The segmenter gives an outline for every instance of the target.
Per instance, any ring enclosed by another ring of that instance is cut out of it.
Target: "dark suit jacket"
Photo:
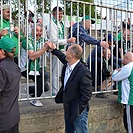
[[[62,71],[62,76],[61,74],[62,80],[61,78],[62,85],[56,97],[55,98],[55,102],[59,103],[63,103],[64,107],[64,111],[66,118],[70,121],[74,121],[81,113],[86,107],[89,109],[89,100],[91,99],[92,93],[92,85],[91,74],[89,70],[80,62],[76,65],[69,78],[66,84],[65,89],[64,88],[64,82],[65,72],[67,64],[67,62],[65,59],[66,55],[61,52],[58,50],[56,49],[52,51],[53,54],[57,56],[64,65]]]

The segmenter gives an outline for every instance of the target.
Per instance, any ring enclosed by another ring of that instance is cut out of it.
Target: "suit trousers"
[[[77,117],[79,118],[76,118],[73,122],[69,122],[68,120],[69,119],[65,117],[65,133],[88,133],[88,110],[89,112],[88,108],[85,108],[82,113]]]

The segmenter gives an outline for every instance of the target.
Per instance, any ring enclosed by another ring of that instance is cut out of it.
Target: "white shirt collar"
[[[80,60],[79,60],[73,64],[70,66],[69,66],[68,62],[67,65],[69,67],[73,72],[73,70],[77,64],[78,64]]]

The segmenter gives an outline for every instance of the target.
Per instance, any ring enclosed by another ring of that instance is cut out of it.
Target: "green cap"
[[[91,16],[87,15],[83,17],[82,20],[82,21],[86,20],[91,20],[91,21],[92,24],[96,23],[94,22],[96,21],[91,18],[91,19],[90,18],[90,17]]]
[[[14,40],[10,38],[7,36],[3,36],[0,40],[0,48],[6,51],[7,52],[12,52],[12,49],[16,47]]]

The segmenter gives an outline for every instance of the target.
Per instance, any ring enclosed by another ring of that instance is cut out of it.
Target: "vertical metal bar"
[[[45,54],[44,55],[43,53],[41,62],[42,64],[42,89],[43,91],[42,92],[43,98],[45,94],[44,89],[45,89],[44,86],[45,79],[44,78],[44,73],[45,69],[44,71],[45,67],[44,69],[45,63],[46,62],[45,59],[46,61]],[[45,5],[44,0],[42,0],[42,22],[43,20],[42,29],[43,33],[42,34],[42,43],[41,47],[43,47],[44,43],[44,3]]]
[[[108,24],[107,15],[107,11],[108,11],[106,7],[106,39],[107,43],[109,41],[108,34],[109,34],[108,31],[109,33],[108,28]],[[108,69],[108,50],[106,53],[106,66]],[[106,84],[105,82],[106,85],[105,86],[107,90],[108,84],[108,79],[106,79]]]
[[[123,25],[121,23],[121,41],[120,39],[121,43],[121,50],[123,47]],[[116,57],[118,58],[118,51],[119,53],[118,44],[118,38],[116,38],[116,43],[117,41],[116,47],[117,45],[116,50],[117,48],[117,55],[116,53],[117,56]],[[123,15],[123,11],[121,11],[121,22],[123,21],[122,18],[123,20],[122,13]],[[122,50],[120,54],[123,55],[123,51]],[[122,55],[121,58],[122,60]],[[117,65],[116,67],[118,67]],[[117,62],[116,61],[116,63],[117,63]]]
[[[117,39],[116,39],[118,43],[118,21],[117,19],[116,20],[116,31]],[[116,63],[116,68],[118,68],[118,54],[117,52],[116,58],[117,56]],[[116,9],[116,18],[117,18],[118,14],[118,11]],[[116,48],[118,52],[118,45],[117,43],[117,47]]]
[[[85,62],[85,51],[86,53],[85,47],[85,43],[84,41],[83,49],[84,53],[83,54],[83,59]],[[83,13],[84,19],[86,14],[85,11],[85,4],[83,4]],[[84,30],[85,28],[85,18],[84,20]]]
[[[113,61],[114,63],[113,59],[113,56],[114,52],[113,54],[114,44],[114,39],[113,26],[113,21],[115,20],[111,19],[113,18],[113,11],[114,10],[110,9],[110,15],[111,13],[110,17],[111,16],[110,18],[111,22],[111,36],[112,34],[111,43],[111,67],[110,71],[113,72]],[[111,87],[113,85],[113,81],[111,79]]]
[[[18,20],[18,26],[19,30],[18,35],[18,66],[20,66],[20,8],[21,10],[20,5],[20,0],[18,0],[18,17],[19,15]],[[20,87],[19,96],[21,100],[21,87]],[[20,82],[20,86],[21,86],[21,84]]]
[[[1,29],[3,29],[3,0],[1,0]]]
[[[29,98],[29,64],[28,51],[28,40],[29,30],[29,26],[30,24],[28,22],[28,7],[29,3],[28,0],[26,0],[26,13],[27,11],[26,18],[26,23],[25,21],[26,25],[26,29],[27,27],[26,34],[26,45],[27,43],[26,48],[26,53],[27,57],[26,55],[27,62],[26,65],[27,63],[26,69],[27,67],[27,75],[26,73],[27,76],[26,81],[27,95],[28,100]]]
[[[97,91],[97,44],[95,47],[95,91]],[[96,36],[95,37],[97,38],[97,33],[96,26],[96,22],[95,24],[95,34]],[[97,19],[97,12],[95,12],[95,23]],[[91,55],[91,54],[90,53],[90,55]]]
[[[21,17],[20,12],[20,8],[21,10],[20,5],[20,0],[18,0],[18,17],[19,15],[18,20],[18,26],[19,30],[18,35],[18,64],[20,67],[20,15]]]
[[[91,47],[91,43],[89,46],[89,51],[90,55],[89,60],[90,61],[89,64],[90,72],[91,70],[91,49],[92,51]],[[89,16],[91,13],[91,4],[89,4]],[[91,37],[91,27],[90,29],[90,33],[89,33]],[[95,23],[95,25],[96,25],[96,24]]]
[[[36,13],[37,15],[36,8],[36,0],[34,0],[34,10],[35,14],[34,21],[35,26],[34,29],[35,33],[34,31],[34,41],[35,53],[36,51],[36,47],[37,49],[36,44]],[[36,70],[37,72],[36,67],[36,58],[35,60],[35,67],[34,65],[35,69],[35,84],[34,82],[35,88],[35,97],[37,97],[37,79]]]
[[[66,23],[66,19],[67,21],[66,16],[67,18],[66,13],[66,1],[64,1],[64,39],[66,39],[67,35],[66,26],[65,28]],[[65,46],[66,48],[66,45]]]
[[[12,22],[12,6],[10,6],[10,26]],[[11,25],[9,31],[10,29],[10,39],[12,35],[11,33]],[[12,5],[11,0],[9,2],[10,5]]]
[[[52,54],[50,52],[50,89],[51,87],[50,92],[51,97],[52,95],[52,85],[53,81],[52,76],[53,75],[52,68]],[[50,24],[49,30],[51,29],[51,25],[52,19],[51,14],[49,11],[50,16],[49,20]],[[49,40],[52,40],[53,41],[50,34],[51,34],[50,30],[49,33],[50,31],[49,36],[50,37]],[[50,0],[50,11],[53,10],[51,8],[51,4],[52,4]],[[54,41],[53,43],[55,43]]]
[[[116,9],[116,21],[115,19],[116,23],[116,34],[117,36],[116,40],[118,43],[118,29],[117,24],[118,26],[118,20],[117,19],[118,13]],[[118,54],[117,52],[116,57],[117,57],[116,62],[116,68],[118,68]],[[118,51],[118,44],[116,48]]]
[[[77,42],[79,45],[79,1],[77,4]]]
[[[57,11],[57,29],[60,29],[59,28],[59,1],[57,0],[57,8],[58,6]],[[60,64],[59,59],[57,59],[58,63],[57,61],[58,65],[57,63],[57,70],[58,68],[57,73],[57,88],[59,88],[59,62]],[[59,50],[59,37],[58,34],[59,36],[59,31],[57,30],[57,47]],[[65,27],[64,26],[64,28],[65,28]]]
[[[126,37],[125,40],[126,38],[125,44],[126,42],[126,46],[125,51],[127,51],[127,24],[128,12],[126,10],[125,14],[126,22]],[[124,51],[124,46],[123,49]],[[124,53],[123,54],[124,56]]]
[[[112,34],[111,43],[111,54],[112,52],[111,57],[111,64],[112,68],[111,66],[111,72],[113,72],[113,53],[114,55],[113,50],[114,46],[114,42],[113,37],[114,39],[113,26],[113,21],[115,20],[111,19],[113,18],[113,11],[114,10],[110,9],[110,15],[111,13],[110,17],[111,16],[110,18],[111,22],[111,36]]]
[[[96,23],[95,24],[95,37],[97,40],[97,30]],[[97,17],[96,6],[95,7],[95,22],[98,22],[97,21]]]
[[[101,54],[101,90],[102,90],[102,62],[103,62],[102,54]],[[102,17],[101,17],[101,24],[100,24],[101,29],[104,29],[102,28]],[[102,39],[102,35],[103,35],[102,30],[101,30],[101,39]],[[103,53],[103,50],[101,46],[101,53]],[[101,7],[101,16],[102,16],[102,7]],[[101,2],[101,5],[102,5],[102,2]],[[102,41],[102,40],[101,41]]]
[[[133,40],[132,35],[132,29],[133,31],[131,22],[132,18],[132,14],[130,12],[130,50],[132,53],[132,38]]]
[[[70,22],[73,22],[72,21],[72,12],[73,2],[71,0],[71,13]],[[71,31],[70,30],[71,34],[71,38],[73,36],[72,33],[72,25],[70,25]],[[73,23],[69,23],[71,24]]]

